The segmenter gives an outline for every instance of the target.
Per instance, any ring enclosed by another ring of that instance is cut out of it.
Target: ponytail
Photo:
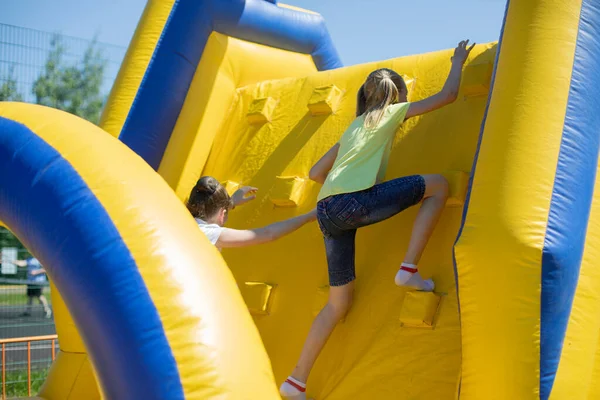
[[[398,74],[391,70],[387,69],[380,69],[371,73],[359,91],[357,102],[357,115],[365,115],[364,120],[364,124],[365,128],[370,129],[376,128],[380,123],[383,116],[388,106],[397,102],[399,97],[399,90],[393,78],[402,79]]]

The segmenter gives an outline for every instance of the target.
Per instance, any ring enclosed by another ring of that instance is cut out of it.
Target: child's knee
[[[347,298],[342,299],[338,299],[335,301],[329,301],[328,305],[330,308],[334,317],[337,321],[341,320],[346,317],[347,314],[350,310],[352,306],[353,300],[352,296],[348,296]]]
[[[449,195],[449,184],[447,180],[443,175],[439,174],[434,174],[430,175],[425,175],[426,191],[426,197],[436,197],[440,198],[447,199]]]
[[[442,175],[439,175],[440,182],[439,185],[439,196],[444,198],[447,199],[449,195],[449,183],[447,179]]]

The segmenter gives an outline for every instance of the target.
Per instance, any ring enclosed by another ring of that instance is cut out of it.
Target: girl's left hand
[[[317,208],[315,208],[308,213],[306,215],[309,221],[315,221],[317,218]]]
[[[256,198],[256,193],[259,189],[249,186],[245,186],[238,189],[232,196],[232,201],[235,207],[246,203]]]

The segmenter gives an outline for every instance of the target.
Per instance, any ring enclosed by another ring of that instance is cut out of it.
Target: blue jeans
[[[341,286],[352,282],[355,278],[355,236],[358,228],[381,222],[418,203],[423,199],[426,187],[424,179],[420,174],[396,179],[379,184],[362,191],[331,196],[320,201],[317,205],[317,219],[321,230],[324,236],[328,266],[330,286]]]

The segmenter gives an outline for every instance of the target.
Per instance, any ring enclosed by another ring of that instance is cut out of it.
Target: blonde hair
[[[370,129],[376,128],[380,123],[386,109],[390,105],[398,101],[400,89],[405,86],[404,81],[400,75],[394,71],[386,68],[382,68],[371,72],[364,83],[358,91],[357,100],[357,116],[364,115],[364,124],[365,128]]]

